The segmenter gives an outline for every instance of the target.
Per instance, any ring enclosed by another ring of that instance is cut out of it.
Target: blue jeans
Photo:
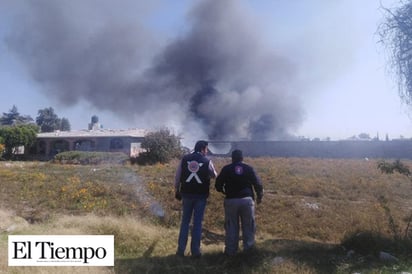
[[[198,195],[182,194],[182,199],[183,211],[178,241],[178,245],[177,254],[184,255],[188,239],[189,229],[190,224],[193,214],[193,224],[191,234],[191,252],[192,256],[196,256],[201,255],[200,244],[201,244],[202,226],[203,218],[206,205],[207,197],[204,195]]]

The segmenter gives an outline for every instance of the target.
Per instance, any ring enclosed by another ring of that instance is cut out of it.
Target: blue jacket
[[[254,191],[260,200],[263,196],[263,187],[260,178],[256,174],[252,167],[242,162],[236,162],[231,164],[224,166],[219,175],[217,176],[215,186],[216,190],[225,194],[227,199],[234,198],[252,197],[254,200]]]

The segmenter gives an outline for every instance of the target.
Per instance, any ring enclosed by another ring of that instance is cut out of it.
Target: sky
[[[174,1],[90,0],[0,0],[0,113],[8,112],[14,104],[21,114],[36,118],[38,110],[52,106],[59,117],[69,119],[73,130],[86,129],[93,115],[97,115],[101,124],[107,129],[136,128],[158,129],[165,126],[186,139],[275,140],[297,137],[343,139],[363,133],[384,138],[412,137],[412,110],[400,101],[396,79],[389,69],[387,50],[378,41],[377,28],[385,18],[381,6],[392,8],[399,3],[395,0],[293,0],[191,0]]]

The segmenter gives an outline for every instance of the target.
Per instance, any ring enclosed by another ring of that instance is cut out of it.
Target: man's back
[[[182,169],[180,180],[181,187],[180,191],[183,193],[200,194],[208,194],[209,192],[210,181],[209,168],[209,160],[205,156],[200,153],[195,152],[184,156],[181,162],[181,171]]]
[[[221,172],[216,180],[216,190],[223,192],[223,187],[227,198],[231,198],[254,197],[253,188],[254,187],[256,192],[258,193],[262,191],[262,185],[253,168],[250,166],[242,162],[235,162],[228,165],[224,166]]]

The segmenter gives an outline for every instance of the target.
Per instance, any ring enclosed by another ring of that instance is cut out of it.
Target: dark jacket
[[[184,156],[181,162],[180,190],[181,194],[194,194],[209,195],[210,181],[211,178],[209,168],[209,162],[211,161],[200,153],[195,152]]]
[[[263,196],[263,187],[259,177],[256,174],[252,167],[242,162],[236,162],[231,164],[224,166],[219,175],[217,176],[215,186],[216,190],[225,194],[227,199],[234,198],[252,197],[254,200],[254,191],[260,200]]]

